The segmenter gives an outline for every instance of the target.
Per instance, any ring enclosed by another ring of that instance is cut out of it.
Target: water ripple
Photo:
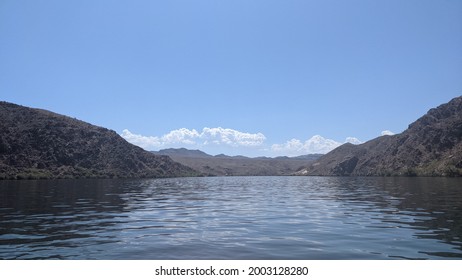
[[[259,177],[218,177],[145,180],[77,180],[0,182],[0,259],[391,259],[417,259],[462,258],[462,192],[460,179],[430,178]]]

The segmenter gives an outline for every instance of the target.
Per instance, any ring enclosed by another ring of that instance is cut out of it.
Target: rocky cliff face
[[[457,97],[449,102],[431,110],[425,115],[410,125],[403,133],[391,136],[383,136],[372,140],[360,145],[345,144],[330,152],[308,167],[300,171],[296,175],[375,176],[462,176],[462,97]]]
[[[92,125],[75,119],[43,110],[29,108],[5,102],[0,102],[0,179],[49,178],[110,178],[117,177],[121,178],[140,177],[167,177],[196,175],[197,173],[191,169],[173,161],[167,156],[154,155],[142,149],[127,142],[114,131]]]

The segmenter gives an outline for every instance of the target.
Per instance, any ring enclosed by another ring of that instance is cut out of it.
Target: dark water
[[[462,258],[462,180],[439,178],[340,178],[318,177],[227,177],[138,180],[67,180],[45,181],[0,181],[0,259],[421,259]]]

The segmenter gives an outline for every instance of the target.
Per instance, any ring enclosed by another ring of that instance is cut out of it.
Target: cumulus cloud
[[[194,129],[190,130],[185,128],[174,130],[160,137],[154,136],[145,136],[133,133],[126,129],[123,130],[121,136],[129,142],[139,146],[147,150],[151,150],[174,147],[193,147],[198,148],[209,145],[225,145],[233,147],[256,147],[262,145],[267,138],[261,133],[249,133],[221,127],[213,128],[206,127],[200,132]]]
[[[385,130],[381,132],[382,137],[383,136],[388,135],[390,136],[396,134],[394,133],[389,130]]]
[[[356,145],[364,143],[357,138],[353,137],[347,137],[345,141],[345,143],[350,143]]]
[[[345,142],[338,142],[334,140],[325,138],[317,134],[304,142],[297,139],[292,139],[283,144],[273,144],[271,147],[271,151],[279,155],[296,156],[306,154],[311,154],[318,153],[323,154],[327,153],[341,145],[345,143],[359,144],[363,143],[356,138],[352,137],[346,138]]]
[[[204,141],[204,144],[210,142],[217,144],[224,144],[229,145],[235,147],[241,146],[250,147],[258,146],[262,145],[266,138],[262,133],[251,133],[241,132],[236,130],[230,129],[225,129],[220,127],[216,128],[209,128],[205,127],[199,137],[199,138]]]
[[[254,156],[296,156],[317,153],[325,154],[345,143],[359,144],[363,143],[355,137],[347,137],[344,142],[339,142],[316,135],[305,141],[297,139],[292,139],[282,144],[275,144],[271,145],[265,143],[266,139],[265,135],[261,133],[251,133],[238,131],[233,129],[217,127],[213,128],[204,127],[200,132],[199,130],[183,128],[171,131],[161,136],[146,136],[133,133],[127,129],[122,130],[121,136],[129,142],[148,150],[158,150],[168,148],[178,148],[182,147],[192,149],[201,149],[207,152],[214,151],[218,153],[251,154]]]
[[[133,144],[141,147],[148,150],[151,149],[161,146],[161,141],[158,137],[146,136],[141,135],[132,133],[128,129],[124,129],[121,135],[124,139]]]

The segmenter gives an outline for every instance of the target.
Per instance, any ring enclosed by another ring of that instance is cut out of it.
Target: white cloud
[[[161,140],[157,137],[138,135],[140,134],[134,134],[127,129],[124,129],[121,135],[124,139],[133,144],[141,147],[147,150],[151,149],[156,148],[162,145]]]
[[[200,134],[194,129],[190,130],[185,128],[181,128],[181,129],[171,131],[168,133],[159,138],[161,140],[160,141],[159,145],[172,144],[181,144],[192,145],[196,144],[196,139],[200,138]]]
[[[356,138],[352,137],[346,138],[345,142],[338,142],[334,140],[325,138],[319,135],[316,135],[303,142],[297,139],[292,139],[283,144],[273,144],[271,147],[272,152],[278,155],[296,156],[300,155],[309,154],[319,153],[323,154],[327,153],[341,145],[348,142],[354,144],[361,144],[362,142]]]
[[[347,137],[345,141],[345,143],[350,143],[356,145],[364,143],[357,138],[353,137]]]
[[[216,128],[209,128],[205,127],[200,135],[200,139],[207,143],[210,141],[216,144],[226,144],[235,147],[241,146],[250,147],[259,146],[263,144],[266,138],[262,133],[250,133],[242,132],[231,129],[225,129],[220,127]]]
[[[345,143],[359,144],[363,143],[355,137],[347,137],[344,142],[339,142],[316,135],[305,141],[296,139],[292,139],[282,144],[276,144],[270,145],[265,143],[266,139],[265,135],[261,133],[255,133],[241,132],[233,129],[217,127],[218,128],[211,128],[205,127],[200,131],[184,128],[173,130],[162,136],[146,136],[133,133],[126,129],[122,131],[121,136],[129,142],[148,150],[158,150],[168,148],[177,148],[184,147],[190,149],[200,149],[210,153],[240,154],[256,156],[296,156],[308,154],[319,153],[325,154]]]
[[[133,133],[126,129],[123,130],[121,136],[129,142],[139,146],[147,150],[151,150],[174,147],[190,147],[198,148],[210,145],[225,145],[233,147],[256,147],[262,145],[267,138],[261,133],[248,133],[235,130],[218,127],[219,128],[210,128],[206,127],[200,132],[194,129],[190,130],[185,128],[174,130],[160,137],[154,136],[145,136]]]
[[[383,136],[386,135],[390,135],[389,136],[396,134],[394,133],[389,130],[385,130],[381,132],[382,137]]]

